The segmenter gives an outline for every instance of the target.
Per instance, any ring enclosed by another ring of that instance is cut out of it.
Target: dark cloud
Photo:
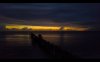
[[[16,19],[16,21],[14,20],[9,21],[12,22],[17,22],[19,20],[26,20],[22,22],[24,23],[27,22],[29,22],[31,24],[30,22],[33,22],[38,23],[34,20],[39,19],[41,19],[42,22],[46,22],[43,20],[46,19],[47,19],[48,22],[51,21],[55,23],[59,23],[60,25],[62,22],[62,25],[67,25],[65,24],[70,22],[70,24],[74,22],[73,26],[74,24],[78,25],[82,26],[80,25],[85,26],[90,26],[94,28],[94,26],[97,27],[99,26],[100,14],[100,4],[98,3],[0,3],[0,15],[3,16],[10,18]],[[46,23],[46,25],[48,24],[50,23]],[[39,20],[38,22],[40,22]],[[43,24],[45,23],[41,23]]]

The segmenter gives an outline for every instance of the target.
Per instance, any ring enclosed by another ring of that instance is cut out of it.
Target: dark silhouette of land
[[[41,34],[38,34],[38,36],[34,35],[36,34],[31,33],[30,36],[31,34],[32,45],[35,46],[33,45],[38,45],[39,47],[39,49],[40,47],[42,51],[43,50],[49,57],[50,58],[65,58],[68,59],[66,58],[71,59],[73,58],[74,59],[79,57],[73,55],[66,51],[55,45],[54,45],[43,39]]]

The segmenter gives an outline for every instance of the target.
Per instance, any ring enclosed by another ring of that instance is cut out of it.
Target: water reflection
[[[57,45],[63,46],[65,42],[66,44],[66,42],[69,43],[69,41],[68,41],[71,37],[72,39],[72,36],[67,34],[59,33],[61,34],[43,34],[43,38],[49,42]],[[15,44],[24,45],[32,43],[30,42],[31,40],[30,39],[30,35],[29,34],[25,35],[27,34],[13,34],[11,35],[5,35],[5,39],[7,44]]]
[[[69,49],[70,52],[75,54],[86,58],[87,57],[100,57],[100,47],[99,49],[100,45],[98,44],[100,44],[99,40],[100,42],[100,35],[97,33],[88,33],[84,32],[86,33],[78,33],[80,34],[76,33],[57,33],[59,34],[54,33],[56,34],[52,33],[54,34],[50,33],[42,34],[43,38],[49,42],[50,42],[57,45],[61,46],[68,51]],[[0,46],[5,44],[8,45],[19,45],[24,46],[31,45],[30,39],[30,35],[28,34],[18,34],[20,35],[16,34],[14,34],[8,35],[10,34],[3,35],[5,34],[0,34]],[[38,34],[37,32],[36,36]]]
[[[6,41],[6,43],[10,45],[26,45],[30,44],[30,40],[29,35],[18,35],[14,34],[16,35],[12,34],[14,35],[6,35],[6,39],[5,37]]]
[[[6,35],[2,33],[0,33],[0,46],[1,46],[5,43],[7,43],[5,41]]]

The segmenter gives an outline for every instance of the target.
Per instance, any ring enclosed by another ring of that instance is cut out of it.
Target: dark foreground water
[[[98,32],[74,32],[70,33],[72,32],[68,33],[70,32],[58,33],[52,33],[50,32],[46,33],[38,32],[42,34],[44,39],[51,43],[52,43],[61,47],[67,51],[73,54],[81,57],[82,58],[100,58],[100,33]],[[0,37],[1,35],[0,40],[1,43],[0,44],[1,48],[0,46],[1,51],[0,52],[1,56],[5,58],[6,56],[7,58],[11,56],[13,59],[13,56],[17,56],[19,59],[19,57],[24,58],[47,58],[47,57],[44,52],[40,50],[38,46],[35,45],[33,48],[31,45],[31,41],[30,36],[27,32],[27,34],[10,34],[10,33],[5,35],[1,34]],[[32,32],[35,33],[36,35],[39,33]]]

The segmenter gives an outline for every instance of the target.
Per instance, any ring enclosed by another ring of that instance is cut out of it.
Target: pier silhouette
[[[23,45],[25,46],[19,45],[9,45],[6,41],[6,35],[8,34],[12,34],[10,35],[15,34],[22,34],[22,31],[21,33],[19,32],[9,32],[11,33],[5,32],[1,32],[0,35],[0,58],[6,58],[4,59],[9,58],[53,58],[51,59],[60,58],[71,59],[75,59],[80,58],[63,49],[59,46],[55,45],[44,39],[43,40],[43,36],[40,34],[36,35],[32,33],[34,32],[28,32],[28,36],[29,34],[31,41],[30,39],[31,43],[28,45]],[[26,32],[25,33],[26,35]]]
[[[38,47],[47,54],[49,58],[63,58],[70,59],[79,58],[75,56],[64,50],[58,46],[54,45],[43,39],[42,35],[40,34],[39,33],[37,37],[36,35],[32,33],[30,34],[31,36],[32,46],[36,45],[40,46]]]

